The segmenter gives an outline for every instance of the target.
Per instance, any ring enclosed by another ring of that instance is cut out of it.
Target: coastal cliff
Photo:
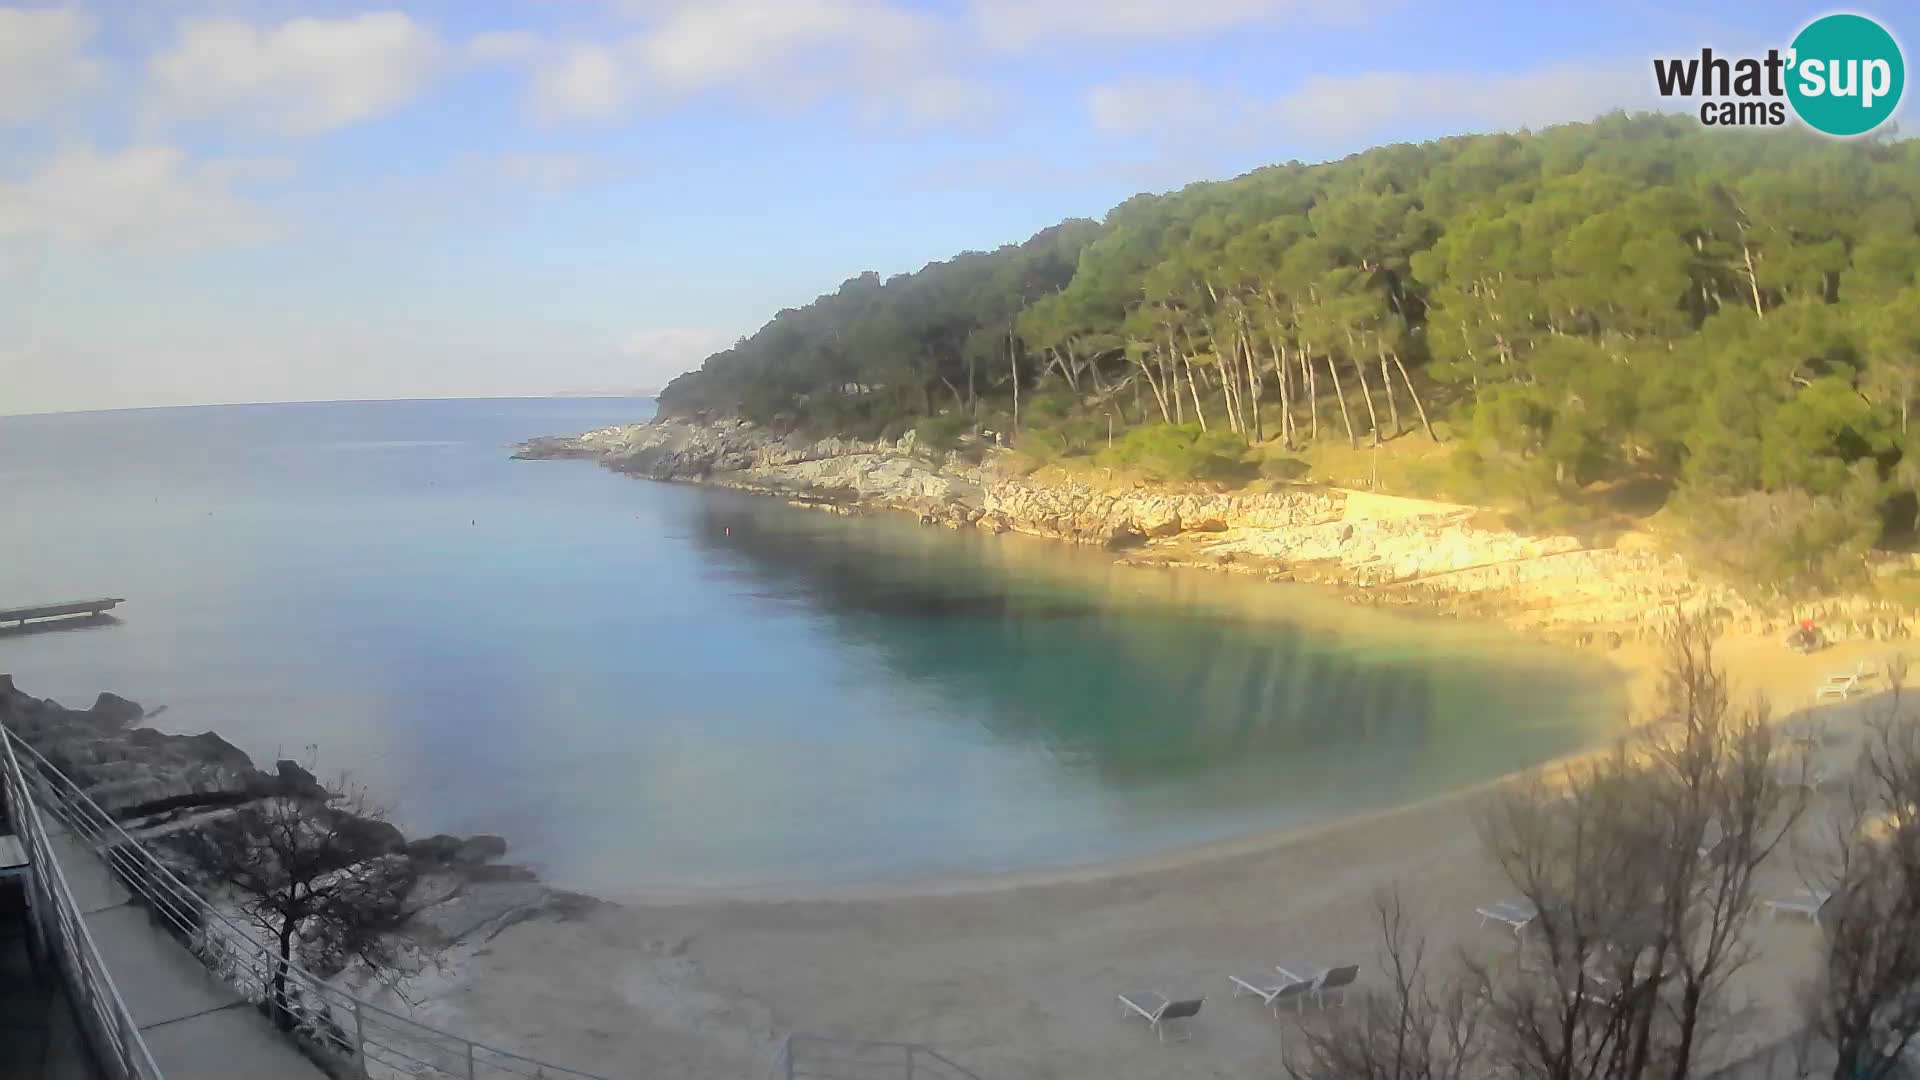
[[[988,444],[936,455],[907,436],[896,442],[785,437],[740,419],[665,419],[522,443],[513,456],[523,459],[580,458],[647,479],[729,487],[842,511],[891,510],[914,514],[923,523],[1021,533],[1112,549],[1120,561],[1140,565],[1196,567],[1334,587],[1358,603],[1493,620],[1555,638],[1616,642],[1653,633],[1662,614],[1711,610],[1753,633],[1781,633],[1794,617],[1818,617],[1835,639],[1906,637],[1915,626],[1892,606],[1850,597],[1772,608],[1758,606],[1640,534],[1606,537],[1523,533],[1492,524],[1483,508],[1311,485],[1277,485],[1267,491],[1225,491],[1135,483],[1102,485],[1056,467],[1024,473],[1009,452]]]

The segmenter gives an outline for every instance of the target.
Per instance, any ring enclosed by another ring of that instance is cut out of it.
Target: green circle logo
[[[1873,20],[1854,14],[1833,14],[1818,19],[1804,28],[1793,41],[1787,92],[1795,112],[1807,125],[1832,136],[1854,136],[1869,132],[1887,120],[1897,107],[1904,87],[1904,61],[1900,48],[1890,33]]]

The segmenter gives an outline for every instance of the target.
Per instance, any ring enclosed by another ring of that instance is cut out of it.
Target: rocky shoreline
[[[585,458],[617,471],[654,480],[723,486],[844,512],[887,510],[914,514],[922,523],[1032,535],[1109,548],[1119,561],[1138,565],[1193,567],[1333,587],[1354,603],[1499,622],[1552,640],[1609,645],[1657,633],[1663,615],[1714,610],[1744,633],[1782,634],[1795,618],[1817,618],[1835,640],[1905,638],[1920,628],[1920,621],[1886,604],[1858,598],[1827,598],[1765,608],[1701,574],[1642,534],[1600,539],[1519,533],[1490,523],[1483,508],[1311,485],[1275,485],[1268,491],[1233,492],[1141,484],[1101,486],[1057,468],[1023,472],[1011,453],[983,441],[940,455],[916,445],[911,433],[897,442],[785,437],[737,418],[664,418],[563,437],[534,439],[515,447],[515,459]]]
[[[101,693],[90,708],[78,711],[16,689],[10,675],[0,674],[0,724],[77,784],[104,811],[191,881],[198,870],[174,854],[181,832],[198,829],[259,799],[294,799],[325,805],[336,797],[299,763],[281,759],[271,773],[257,768],[249,756],[217,734],[175,735],[139,725],[149,715],[140,705],[111,693]],[[355,832],[371,838],[373,856],[387,864],[386,873],[405,884],[398,943],[428,952],[485,942],[516,923],[542,916],[571,917],[600,901],[544,885],[530,869],[500,861],[508,850],[505,839],[490,835],[407,838],[398,828],[376,817],[359,817]],[[218,888],[202,881],[209,896],[218,900]]]

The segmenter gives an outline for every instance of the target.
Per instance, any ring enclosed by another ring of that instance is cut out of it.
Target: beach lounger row
[[[1358,965],[1345,965],[1331,968],[1317,968],[1308,973],[1297,973],[1276,965],[1275,971],[1282,977],[1279,982],[1265,985],[1233,975],[1227,976],[1234,987],[1234,997],[1250,994],[1257,996],[1272,1010],[1277,1019],[1281,1005],[1294,1004],[1296,1011],[1303,1011],[1308,1000],[1323,1008],[1331,1002],[1344,1007],[1347,993],[1357,979]]]
[[[1248,994],[1260,997],[1277,1019],[1282,1005],[1291,1003],[1300,1012],[1309,1000],[1322,1009],[1331,1005],[1344,1006],[1348,991],[1356,981],[1359,969],[1357,965],[1344,965],[1297,973],[1276,966],[1281,981],[1269,984],[1229,975],[1236,997]],[[1122,993],[1118,995],[1124,1017],[1141,1019],[1148,1023],[1161,1041],[1186,1041],[1191,1035],[1189,1021],[1200,1012],[1205,997],[1176,1000],[1156,991]]]

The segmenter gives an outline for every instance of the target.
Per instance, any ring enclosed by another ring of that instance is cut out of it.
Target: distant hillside
[[[615,389],[558,391],[547,396],[558,398],[656,398],[659,394],[659,390],[649,389]]]

